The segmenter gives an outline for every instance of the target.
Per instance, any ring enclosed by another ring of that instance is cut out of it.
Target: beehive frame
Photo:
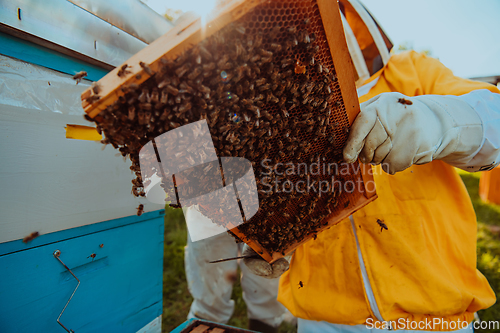
[[[231,23],[237,21],[260,5],[265,6],[271,3],[277,3],[281,1],[251,1],[231,1],[209,19],[207,24],[202,24],[201,18],[186,17],[173,29],[127,61],[126,65],[128,73],[122,76],[117,75],[123,66],[117,67],[99,82],[100,89],[97,94],[91,89],[86,90],[82,95],[82,105],[86,113],[91,117],[96,117],[127,92],[122,88],[136,84],[141,84],[153,74],[160,70],[162,59],[173,60],[196,44],[207,38]],[[342,99],[347,125],[351,125],[359,110],[359,105],[354,84],[353,67],[347,48],[343,33],[338,7],[336,1],[322,0],[296,1],[308,5],[314,4],[317,12],[312,13],[318,15],[323,26],[324,33],[323,42],[327,44],[336,74],[339,90],[336,94]],[[375,189],[364,188],[361,192],[341,202],[343,208],[328,217],[319,229],[298,240],[287,243],[286,249],[278,251],[269,250],[258,241],[248,237],[242,229],[237,227],[230,229],[236,236],[248,244],[266,260],[272,262],[292,251],[301,244],[313,237],[316,233],[337,223],[348,216],[354,211],[360,208],[376,198]],[[369,166],[361,166],[360,174],[352,176],[362,179],[365,185],[368,181],[373,181]]]

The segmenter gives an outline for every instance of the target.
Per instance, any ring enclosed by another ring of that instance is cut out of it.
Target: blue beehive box
[[[97,80],[173,26],[137,0],[102,2],[99,12],[64,0],[29,1],[3,1],[0,5],[0,126],[2,161],[0,165],[0,177],[4,189],[0,195],[0,332],[65,332],[65,327],[76,332],[160,332],[159,321],[162,311],[162,285],[164,208],[133,197],[130,192],[133,175],[129,169],[130,161],[124,162],[113,149],[101,149],[102,145],[94,142],[68,139],[64,130],[72,125],[89,126],[80,104],[80,95],[92,82],[84,80],[77,85],[72,78],[76,72],[86,71],[90,80]],[[145,213],[137,217],[136,208],[141,203],[145,205]]]

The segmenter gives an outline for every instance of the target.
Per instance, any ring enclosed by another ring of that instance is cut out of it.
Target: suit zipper
[[[355,238],[358,258],[361,271],[362,278],[365,292],[368,300],[371,311],[376,318],[377,319],[382,322],[384,320],[379,310],[379,308],[376,302],[372,287],[369,279],[360,248],[359,241],[357,235],[356,229],[352,215],[349,218]]]

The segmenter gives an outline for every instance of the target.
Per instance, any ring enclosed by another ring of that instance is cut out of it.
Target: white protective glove
[[[483,141],[483,128],[481,119],[477,113],[469,104],[455,96],[449,96],[427,95],[415,97],[408,97],[399,93],[383,93],[361,104],[361,111],[353,123],[350,134],[343,152],[344,160],[349,163],[354,162],[359,156],[361,163],[382,164],[383,170],[390,174],[404,170],[414,164],[425,164],[437,159],[443,160],[452,165],[465,163],[473,158],[474,154],[479,150]]]
[[[243,259],[244,264],[248,267],[251,272],[259,276],[270,279],[279,278],[284,272],[288,270],[291,258],[293,253],[279,259],[272,264],[270,264],[262,258],[249,258]],[[258,256],[256,252],[252,248],[245,244],[243,250],[243,256]]]

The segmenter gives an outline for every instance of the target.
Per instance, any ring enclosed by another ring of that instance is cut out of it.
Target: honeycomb
[[[139,149],[156,137],[172,129],[203,119],[207,120],[217,157],[243,157],[251,161],[255,173],[260,205],[257,214],[230,232],[236,238],[248,243],[267,260],[276,259],[338,220],[334,217],[345,217],[345,213],[357,209],[364,190],[362,176],[355,164],[346,168],[336,169],[342,161],[342,149],[349,133],[349,120],[324,27],[316,0],[295,1],[291,0],[274,0],[261,3],[235,21],[172,60],[162,57],[160,69],[140,85],[134,84],[122,88],[124,94],[92,120],[105,135],[103,143],[112,145],[133,162],[131,168],[138,176],[133,182],[133,195],[144,195],[144,185],[139,163]],[[202,214],[214,218],[217,213],[209,205],[201,207]],[[321,191],[319,183],[328,184],[328,191]],[[346,184],[361,184],[361,188],[347,188]],[[298,184],[314,184],[308,188],[298,188]],[[141,63],[146,72],[151,72],[147,64]],[[166,189],[171,180],[162,179]],[[161,144],[155,143],[155,149],[162,150]]]

